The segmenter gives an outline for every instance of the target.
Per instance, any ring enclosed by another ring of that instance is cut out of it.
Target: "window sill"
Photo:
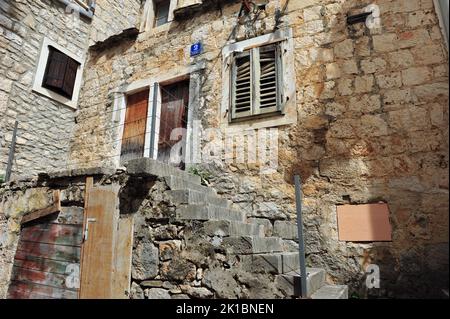
[[[275,111],[277,112],[273,112],[262,114],[252,115],[240,118],[231,119],[229,122],[229,124],[240,123],[245,122],[249,122],[253,120],[255,120],[267,118],[283,117],[285,115],[280,111]]]
[[[69,99],[50,90],[43,87],[33,87],[32,91],[62,104],[74,110],[77,110],[77,106],[75,102],[74,101]]]
[[[148,30],[145,30],[141,31],[140,37],[144,39],[147,39],[154,36],[159,34],[165,32],[169,31],[173,23],[172,21],[157,27],[154,27]]]

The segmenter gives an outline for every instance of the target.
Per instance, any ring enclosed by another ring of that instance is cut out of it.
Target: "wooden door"
[[[118,191],[117,187],[111,186],[95,187],[87,187],[86,194],[84,230],[85,234],[81,264],[81,279],[80,298],[85,299],[100,299],[111,298],[113,290],[113,275],[114,255],[113,248],[119,213],[117,208],[118,200]]]
[[[87,182],[85,201],[84,242],[82,247],[80,297],[82,299],[123,299],[128,298],[131,280],[131,263],[133,236],[133,219],[129,217],[120,218],[118,209],[119,195],[119,185],[92,186],[92,180]]]
[[[82,239],[82,221],[83,210],[72,208],[44,217],[37,219],[23,225],[18,246],[14,260],[11,282],[8,291],[8,298],[15,299],[77,299],[79,290],[80,254]]]
[[[149,97],[149,89],[127,96],[127,102],[126,113],[123,132],[121,152],[121,162],[123,163],[129,160],[143,157],[145,146],[145,135],[146,131]]]
[[[165,86],[161,86],[161,96],[162,102],[161,106],[160,127],[158,146],[158,155],[157,159],[160,161],[184,168],[184,159],[182,155],[185,146],[183,143],[182,148],[172,149],[175,145],[184,140],[182,135],[178,133],[173,136],[172,133],[174,129],[185,129],[187,126],[187,110],[189,102],[189,82],[188,80]],[[172,152],[172,159],[171,156],[171,150]]]

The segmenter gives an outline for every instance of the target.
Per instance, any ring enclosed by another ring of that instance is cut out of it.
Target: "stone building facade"
[[[76,104],[68,106],[68,101],[46,95],[36,89],[34,84],[43,49],[44,40],[47,39],[71,53],[81,62],[85,61],[89,45],[102,41],[111,36],[137,24],[140,13],[140,1],[97,1],[92,10],[97,12],[94,20],[94,15],[75,2],[49,0],[20,2],[9,0],[1,0],[0,5],[0,38],[1,44],[0,71],[0,174],[5,175],[9,150],[13,134],[15,120],[19,121],[15,157],[12,170],[16,176],[30,176],[41,171],[62,169],[66,166],[68,149],[77,115]],[[93,2],[84,0],[79,2],[88,4]]]
[[[122,166],[120,159],[124,130],[127,97],[139,91],[148,91],[149,115],[161,105],[165,88],[180,80],[189,80],[189,103],[187,115],[187,153],[193,154],[197,136],[196,125],[200,130],[215,128],[216,132],[275,129],[278,144],[275,169],[261,174],[261,168],[266,162],[236,163],[238,152],[230,157],[213,147],[224,141],[203,135],[198,142],[210,160],[187,165],[189,170],[200,174],[221,195],[247,214],[251,222],[265,225],[266,233],[280,235],[296,223],[293,175],[299,174],[302,181],[306,251],[309,266],[326,268],[330,282],[348,284],[356,296],[419,297],[442,296],[442,289],[448,289],[448,45],[436,0],[410,0],[344,1],[328,0],[254,1],[262,5],[247,12],[240,1],[170,1],[166,23],[155,27],[154,20],[158,13],[148,2],[138,9],[137,1],[130,5],[131,17],[139,10],[141,18],[123,19],[123,26],[107,20],[110,10],[107,0],[91,24],[101,26],[84,45],[96,43],[87,52],[76,118],[71,135],[66,166],[73,168],[102,166],[116,168]],[[279,87],[282,107],[281,113],[230,121],[232,90],[231,82],[233,61],[241,52],[280,42],[280,62],[284,77]],[[337,205],[379,203],[387,203],[392,231],[392,241],[359,243],[338,240]],[[380,289],[368,289],[366,285],[367,266],[375,264],[380,268]],[[348,24],[347,16],[363,12],[369,6],[374,13],[369,23]],[[155,155],[155,144],[151,144],[152,126],[146,125],[144,156]],[[201,54],[191,54],[192,45],[201,42]],[[285,244],[296,248],[295,235],[285,239]],[[104,25],[114,25],[117,30],[104,34]],[[140,32],[125,32],[133,27]]]

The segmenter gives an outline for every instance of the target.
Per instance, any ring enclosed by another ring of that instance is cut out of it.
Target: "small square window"
[[[69,99],[72,99],[73,95],[76,77],[80,63],[71,58],[55,48],[49,45],[49,52],[46,69],[45,70],[42,86]]]
[[[231,120],[252,116],[273,113],[280,110],[281,98],[280,90],[281,76],[281,54],[278,45],[268,45],[235,54],[233,61],[231,81],[231,110]]]
[[[154,4],[155,20],[154,26],[157,27],[165,24],[168,23],[170,7],[170,0],[154,0]]]

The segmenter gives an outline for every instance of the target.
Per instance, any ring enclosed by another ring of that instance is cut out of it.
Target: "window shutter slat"
[[[259,90],[259,109],[260,113],[265,113],[277,111],[278,99],[276,64],[276,46],[268,46],[260,49],[260,54],[259,65],[260,69]]]

